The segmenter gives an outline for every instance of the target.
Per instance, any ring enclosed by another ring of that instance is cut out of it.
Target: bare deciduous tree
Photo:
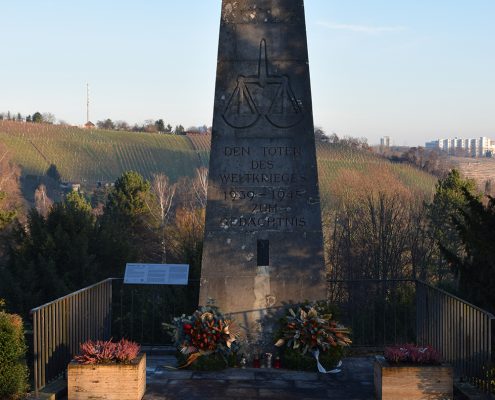
[[[2,144],[0,144],[0,192],[3,192],[11,196],[13,201],[18,201],[19,194],[19,183],[20,171],[18,167],[11,162],[9,150]]]
[[[208,173],[209,173],[208,169],[204,167],[199,167],[201,168],[196,169],[196,174],[195,178],[193,182],[193,188],[196,199],[200,208],[205,208],[207,200],[208,177]]]
[[[388,171],[377,168],[365,174],[356,171],[344,170],[333,184],[332,193],[339,199],[332,210],[327,212],[325,227],[325,238],[330,276],[334,279],[371,279],[382,280],[420,277],[425,280],[429,274],[436,273],[432,269],[433,261],[439,252],[427,230],[425,203],[426,198],[413,191]]]
[[[19,168],[12,163],[9,157],[9,151],[0,143],[0,230],[5,228],[18,214],[19,206],[21,202],[21,196],[19,182],[20,173]]]
[[[190,277],[195,278],[199,278],[201,261],[202,249],[205,225],[205,210],[198,208],[189,208],[181,207],[176,210],[173,226],[169,228],[170,250],[177,259],[189,264],[191,268],[190,273]]]
[[[166,238],[166,228],[169,216],[176,190],[176,184],[170,184],[169,179],[165,174],[155,174],[152,181],[151,190],[156,207],[148,204],[151,214],[156,221],[158,221],[158,225],[161,237],[162,253],[162,262],[166,262],[167,253]]]
[[[155,174],[153,177],[151,189],[156,198],[158,204],[159,210],[159,219],[162,225],[165,224],[170,210],[172,206],[176,188],[176,184],[170,184],[169,179],[166,175],[162,174]]]
[[[35,207],[39,214],[46,218],[53,204],[53,202],[48,196],[45,184],[40,184],[35,192],[35,197],[34,195],[35,203]]]

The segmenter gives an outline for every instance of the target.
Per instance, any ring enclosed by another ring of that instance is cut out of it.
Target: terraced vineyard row
[[[211,143],[211,135],[207,135],[189,134],[187,136],[191,142],[192,146],[197,151],[198,159],[202,166],[208,167],[209,163],[209,158]]]
[[[485,185],[487,181],[492,181],[492,186],[495,181],[495,158],[477,158],[477,159],[461,157],[453,157],[451,160],[453,166],[458,169],[464,176],[475,180],[482,191],[485,189]]]
[[[415,192],[423,193],[429,196],[433,195],[434,189],[437,178],[427,173],[421,171],[409,165],[403,164],[395,164],[370,152],[355,149],[341,148],[325,143],[318,143],[317,150],[319,177],[322,198],[327,201],[333,201],[332,184],[338,179],[340,174],[346,171],[354,171],[364,176],[371,181],[379,179],[383,172],[394,177],[401,183]]]
[[[193,176],[195,168],[208,165],[211,140],[210,135],[193,135],[183,136],[147,133],[122,132],[98,130],[86,130],[78,128],[0,121],[0,141],[5,143],[12,152],[14,160],[22,167],[23,174],[43,175],[51,163],[56,165],[64,180],[93,184],[98,181],[112,182],[125,171],[134,169],[149,179],[155,172],[164,172],[174,181],[183,176]],[[323,199],[332,199],[332,186],[344,171],[355,171],[372,180],[373,171],[386,171],[408,188],[432,195],[436,181],[434,177],[407,165],[392,163],[370,152],[346,148],[341,148],[325,143],[318,143],[317,149],[320,186]]]
[[[125,171],[136,170],[149,179],[156,172],[165,172],[171,179],[175,180],[182,176],[193,176],[195,168],[201,165],[197,153],[186,136],[95,130],[90,131],[78,128],[54,126],[38,124],[27,124],[8,121],[0,121],[0,141],[6,144],[11,151],[14,159],[21,167],[24,175],[43,175],[51,163],[56,165],[64,180],[75,181],[92,184],[98,181],[113,181]]]

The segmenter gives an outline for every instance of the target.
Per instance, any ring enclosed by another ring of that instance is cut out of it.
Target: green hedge
[[[4,400],[17,399],[23,396],[27,391],[28,387],[27,382],[28,374],[28,370],[25,364],[26,344],[25,344],[23,324],[21,317],[1,311],[0,312],[0,399]]]

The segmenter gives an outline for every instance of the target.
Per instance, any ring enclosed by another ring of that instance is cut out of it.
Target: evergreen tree
[[[18,223],[9,239],[9,259],[6,267],[2,269],[0,280],[5,297],[12,306],[15,312],[27,317],[31,308],[48,302],[68,292],[68,288],[64,286],[62,279],[57,273],[55,262],[55,245],[52,236],[46,231],[46,219],[33,208],[28,216],[27,229]]]
[[[148,206],[150,199],[150,183],[136,172],[125,172],[116,182],[108,197],[103,215],[99,222],[97,244],[97,254],[100,265],[100,272],[107,277],[122,277],[126,263],[151,261],[155,260],[160,253],[159,236],[156,232],[156,226],[152,222],[150,210]]]
[[[179,125],[175,127],[174,134],[179,135],[184,135],[185,133],[185,128],[181,125]]]
[[[62,179],[57,167],[55,164],[51,164],[47,170],[46,173],[47,176],[51,178],[58,183],[60,183]]]
[[[438,181],[433,201],[428,207],[428,215],[430,222],[430,228],[432,236],[434,237],[443,253],[454,254],[460,258],[465,252],[465,248],[458,231],[455,221],[461,221],[463,217],[461,210],[467,205],[468,201],[466,197],[466,193],[471,193],[478,198],[476,185],[475,180],[465,179],[462,178],[458,170],[454,169],[444,178]],[[459,277],[459,272],[455,264],[450,264],[451,269],[458,281]],[[438,267],[439,270],[446,269],[447,265],[442,265]],[[445,259],[440,257],[439,262],[445,264]]]
[[[115,125],[111,119],[109,118],[105,119],[107,120],[97,122],[97,127],[100,129],[113,130],[115,129]]]
[[[98,278],[96,272],[92,247],[94,232],[94,218],[91,212],[91,208],[87,201],[77,192],[71,192],[63,202],[54,204],[45,219],[36,209],[32,209],[28,216],[27,227],[17,224],[10,235],[8,243],[9,259],[6,266],[0,271],[0,286],[10,304],[17,306],[16,312],[26,316],[30,309],[95,282]]]
[[[459,270],[460,278],[460,290],[465,298],[482,308],[495,312],[495,198],[489,197],[488,205],[484,206],[480,199],[467,190],[464,190],[466,204],[457,208],[457,212],[453,218],[460,238],[465,250],[465,254],[461,255],[444,248],[444,252],[449,261]]]
[[[155,123],[156,128],[159,132],[163,132],[165,131],[165,127],[163,119],[158,119],[160,120],[156,120]]]
[[[43,121],[43,117],[41,113],[39,112],[35,112],[32,117],[32,122],[37,123],[42,123]]]
[[[55,204],[47,219],[47,230],[52,237],[56,246],[55,260],[57,268],[57,272],[63,279],[64,285],[72,291],[96,282],[99,278],[96,273],[93,251],[95,221],[90,204],[79,192],[73,191],[67,195],[63,202]]]
[[[6,209],[8,210],[6,210],[1,207],[0,208],[0,231],[3,231],[7,226],[13,222],[17,214],[16,210]],[[4,200],[6,196],[6,194],[5,193],[0,191],[0,205]]]

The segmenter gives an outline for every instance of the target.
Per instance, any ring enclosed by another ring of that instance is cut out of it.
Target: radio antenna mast
[[[90,102],[89,95],[89,83],[87,83],[87,122],[91,121],[90,120],[89,117],[89,106]]]

